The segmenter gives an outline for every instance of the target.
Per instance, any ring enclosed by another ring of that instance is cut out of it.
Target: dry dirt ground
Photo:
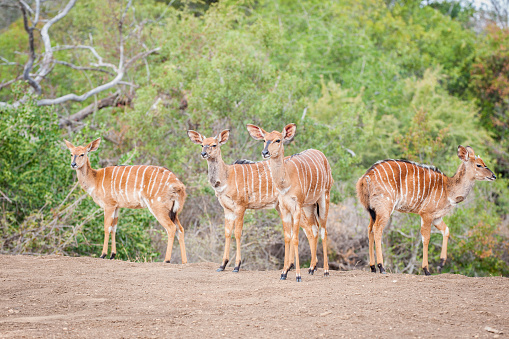
[[[0,338],[45,337],[67,338],[72,337],[102,338],[159,337],[282,337],[303,338],[326,337],[478,337],[483,338],[506,337],[509,332],[509,279],[500,277],[475,278],[446,274],[431,277],[397,274],[380,275],[362,271],[332,272],[330,277],[324,277],[321,269],[311,277],[304,270],[303,283],[296,283],[294,271],[289,274],[289,281],[280,281],[278,271],[242,271],[236,275],[230,266],[225,272],[215,272],[217,263],[199,263],[183,265],[156,263],[138,263],[82,257],[78,258],[54,256],[0,256]]]

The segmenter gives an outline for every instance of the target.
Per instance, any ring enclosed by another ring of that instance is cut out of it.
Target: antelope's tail
[[[174,223],[178,213],[182,210],[186,199],[187,194],[186,193],[185,187],[182,183],[181,185],[175,185],[171,192],[170,193],[171,200],[173,201],[173,205],[169,213],[170,218]]]
[[[369,213],[374,223],[376,220],[376,213],[374,209],[372,209],[369,202],[370,198],[369,191],[369,184],[368,182],[369,178],[365,176],[362,176],[358,181],[356,185],[357,195],[360,202],[366,209]]]

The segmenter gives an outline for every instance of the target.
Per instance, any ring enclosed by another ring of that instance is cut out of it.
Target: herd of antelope
[[[299,260],[299,231],[302,226],[311,248],[311,261],[308,273],[313,274],[317,269],[317,259],[318,233],[321,237],[323,247],[324,275],[328,277],[327,234],[327,219],[333,178],[328,160],[321,151],[309,149],[285,158],[283,145],[295,138],[296,124],[289,124],[281,131],[267,132],[260,127],[248,124],[247,129],[252,138],[265,142],[261,155],[266,161],[254,162],[240,159],[230,166],[222,160],[220,147],[228,141],[230,130],[225,130],[213,137],[206,137],[192,129],[187,132],[189,139],[202,147],[200,156],[208,162],[208,179],[224,211],[225,223],[225,243],[223,259],[217,271],[224,271],[229,261],[230,241],[234,231],[236,242],[236,260],[233,272],[238,272],[242,263],[241,250],[241,239],[245,209],[276,209],[281,218],[284,232],[285,254],[281,280],[286,280],[289,269],[296,267],[296,281],[302,281]],[[423,258],[422,267],[425,274],[430,275],[428,264],[428,247],[431,229],[433,225],[444,235],[438,271],[442,269],[446,261],[449,230],[442,219],[455,205],[463,201],[471,190],[476,180],[492,181],[497,178],[470,146],[459,146],[457,153],[462,162],[453,177],[448,177],[434,167],[403,160],[383,160],[376,163],[358,180],[356,187],[359,200],[369,213],[370,221],[368,228],[369,244],[369,264],[372,272],[386,273],[383,266],[382,243],[382,232],[394,210],[406,213],[415,213],[421,215],[421,231],[423,246]],[[111,233],[111,260],[116,256],[115,236],[117,227],[119,208],[147,208],[161,224],[169,235],[164,262],[170,262],[175,233],[180,245],[182,264],[187,262],[183,229],[178,217],[183,208],[186,197],[185,186],[174,173],[165,168],[157,166],[112,166],[96,170],[92,168],[87,154],[98,149],[100,142],[100,137],[86,146],[74,146],[69,141],[65,142],[71,153],[71,168],[76,170],[79,184],[104,210],[104,242],[101,258],[107,257],[109,238]],[[374,247],[376,243],[376,267]]]

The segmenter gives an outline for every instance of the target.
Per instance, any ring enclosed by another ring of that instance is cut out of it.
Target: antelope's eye
[[[85,154],[81,154],[80,157],[83,157],[84,155]]]
[[[218,145],[212,145],[212,147],[216,147]]]
[[[483,167],[479,164],[477,164],[477,167],[479,168]]]
[[[279,139],[274,142],[279,143],[280,143],[281,140]]]

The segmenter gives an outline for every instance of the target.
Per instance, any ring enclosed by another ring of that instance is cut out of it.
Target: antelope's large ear
[[[246,127],[248,131],[252,138],[253,138],[256,140],[263,140],[265,135],[267,134],[267,132],[261,128],[257,126],[251,124],[247,124]]]
[[[98,138],[90,143],[87,147],[87,152],[89,152],[96,151],[98,148],[100,144],[101,140],[101,138]]]
[[[283,138],[286,141],[290,141],[295,136],[296,130],[296,124],[292,123],[284,127],[283,132],[282,130]]]
[[[64,140],[64,141],[68,149],[72,151],[75,147],[73,144],[65,139]]]
[[[193,130],[188,130],[187,132],[188,136],[193,143],[200,145],[202,145],[204,139],[205,139],[203,135],[200,134],[200,133]]]
[[[457,153],[459,158],[464,162],[468,162],[469,160],[469,152],[467,148],[460,145],[458,147],[458,153]]]
[[[217,139],[220,146],[224,144],[229,138],[229,136],[230,130],[223,130],[220,134],[216,136],[216,140]]]
[[[469,158],[473,160],[475,160],[475,153],[472,147],[468,146],[467,145],[466,149],[468,153]]]

